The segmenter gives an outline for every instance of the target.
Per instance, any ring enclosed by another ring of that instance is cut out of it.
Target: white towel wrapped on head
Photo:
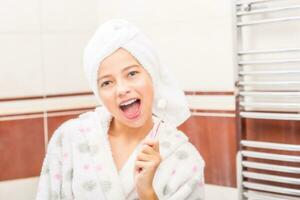
[[[177,126],[184,122],[190,115],[190,113],[184,93],[179,87],[174,77],[171,73],[165,66],[161,64],[154,48],[150,40],[133,24],[123,19],[112,19],[100,26],[90,40],[84,51],[84,68],[89,84],[95,95],[99,103],[102,103],[98,93],[97,77],[99,68],[102,61],[108,56],[120,48],[123,48],[132,54],[138,61],[148,72],[153,80],[154,88],[154,94],[153,113],[155,114],[164,120]]]

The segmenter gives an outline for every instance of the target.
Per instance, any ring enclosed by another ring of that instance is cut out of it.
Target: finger
[[[141,148],[140,152],[148,154],[151,154],[154,150],[151,146],[144,144]]]
[[[159,152],[159,141],[156,139],[148,138],[144,140],[143,143],[144,144],[151,146],[155,151]]]
[[[150,154],[142,153],[142,152],[137,155],[137,160],[140,161],[150,161],[154,159],[154,156]]]
[[[143,142],[143,144],[146,144],[152,146],[157,144],[158,142],[158,140],[156,139],[150,138],[146,138]]]
[[[137,160],[135,163],[135,167],[136,171],[140,172],[141,171],[149,169],[156,169],[158,166],[160,162],[160,160],[158,159],[153,159],[155,160],[147,161],[141,161]]]
[[[139,154],[144,153],[142,154],[146,154],[150,156],[152,156],[148,158],[151,159],[156,159],[156,158],[160,159],[161,157],[160,152],[155,151],[152,147],[149,147],[148,145],[144,145],[146,146],[142,147],[141,152],[140,150]]]
[[[139,151],[146,154],[155,155],[159,153],[160,152],[156,152],[153,147],[150,146],[145,144],[145,145],[141,147],[141,151]]]
[[[150,163],[150,161],[138,161],[138,159],[135,163],[135,168],[138,169],[143,169],[147,167]]]
[[[141,162],[143,161],[136,161],[135,164],[134,170],[135,168],[135,174],[138,173],[142,172],[144,167],[143,163]]]
[[[158,139],[154,144],[154,146],[153,147],[156,152],[159,152],[159,144]]]

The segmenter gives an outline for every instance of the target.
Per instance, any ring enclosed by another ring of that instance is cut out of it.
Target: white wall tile
[[[210,20],[210,24],[203,21],[196,24],[193,22],[175,22],[155,24],[147,24],[142,28],[152,40],[154,42],[161,59],[174,72],[183,88],[187,90],[233,90],[233,79],[232,48],[231,20],[215,20]]]
[[[93,94],[91,95],[76,96],[66,97],[61,97],[41,99],[27,100],[8,102],[0,102],[0,114],[3,115],[17,114],[26,113],[33,113],[42,112],[46,110],[49,111],[54,111],[68,109],[77,109],[94,107],[98,105],[100,105],[99,104]]]
[[[94,95],[93,94],[91,95],[78,96],[70,97],[61,97],[48,99],[44,100],[47,102],[45,102],[48,111],[58,110],[69,109],[76,109],[92,107],[98,106],[99,104],[96,99]]]
[[[79,0],[41,0],[42,4],[42,28],[43,32],[59,32],[63,31],[72,32],[76,31],[82,32],[94,30],[96,24],[98,19],[97,15],[98,11],[98,1],[96,0],[83,1]]]
[[[33,34],[0,34],[0,53],[1,57],[0,62],[0,83],[1,87],[0,98],[9,97],[23,96],[42,95],[43,93],[41,60],[40,43],[40,39],[39,35]]]
[[[39,177],[31,177],[29,178],[12,180],[8,181],[1,181],[0,184],[0,199],[7,199],[16,200],[20,199],[25,200],[30,200],[35,199],[36,194],[38,185]]]
[[[34,99],[32,100],[21,100],[9,102],[0,102],[0,110],[1,115],[19,114],[26,113],[30,113],[43,112],[45,109],[44,99]]]
[[[82,62],[83,49],[91,35],[89,34],[80,34],[82,33],[75,34],[68,33],[64,34],[47,34],[43,35],[43,54],[45,73],[45,90],[46,94],[51,94],[64,93],[86,91],[90,90],[86,79],[84,73]]]
[[[219,199],[226,200],[238,200],[238,190],[237,188],[227,187],[215,185],[210,184],[206,184],[205,187],[205,198],[208,200],[221,200]]]
[[[1,3],[0,10],[0,25],[1,23],[0,29],[0,33],[21,32],[35,32],[39,31],[40,23],[39,17],[40,13],[39,6],[39,0],[28,0],[24,1],[20,0],[3,0],[1,1],[0,2]]]
[[[231,96],[224,96],[226,95],[221,96],[217,95],[219,96],[211,95],[212,96],[206,95],[208,96],[187,96],[187,99],[190,107],[196,109],[203,109],[222,110],[235,110],[235,99],[233,95]]]
[[[104,0],[100,0],[99,2],[100,11],[100,15],[107,19],[107,16],[116,17],[120,17],[135,21],[150,22],[150,21],[155,22],[191,21],[196,21],[200,18],[218,18],[228,16],[231,11],[231,2],[227,1],[223,1],[217,0],[207,1],[191,0],[187,2],[181,1],[163,0],[165,1],[155,0],[151,1],[143,0],[126,0],[128,1],[116,0],[110,1]]]

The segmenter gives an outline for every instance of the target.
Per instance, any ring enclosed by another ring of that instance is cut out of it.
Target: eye
[[[132,71],[128,73],[128,75],[129,77],[134,76],[139,72],[137,71]]]
[[[111,82],[112,81],[104,81],[101,85],[101,87],[105,87],[109,85]]]

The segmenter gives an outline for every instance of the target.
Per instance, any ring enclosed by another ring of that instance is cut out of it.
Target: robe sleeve
[[[46,154],[44,159],[40,176],[36,198],[36,200],[48,200],[65,199],[61,190],[62,188],[62,137],[63,129],[61,125],[54,133],[50,140],[48,145]]]
[[[168,199],[169,200],[187,199],[188,200],[204,200],[204,181],[205,180],[194,177],[192,178],[189,179],[189,180],[179,187],[177,191],[172,194]]]
[[[180,199],[193,200],[205,200],[204,189],[204,169],[205,163],[198,151],[191,143],[187,143],[187,145],[176,152],[174,154],[175,159],[179,160],[179,162],[175,164],[173,170],[172,175],[163,191],[164,197],[158,199],[169,200],[176,200]]]

